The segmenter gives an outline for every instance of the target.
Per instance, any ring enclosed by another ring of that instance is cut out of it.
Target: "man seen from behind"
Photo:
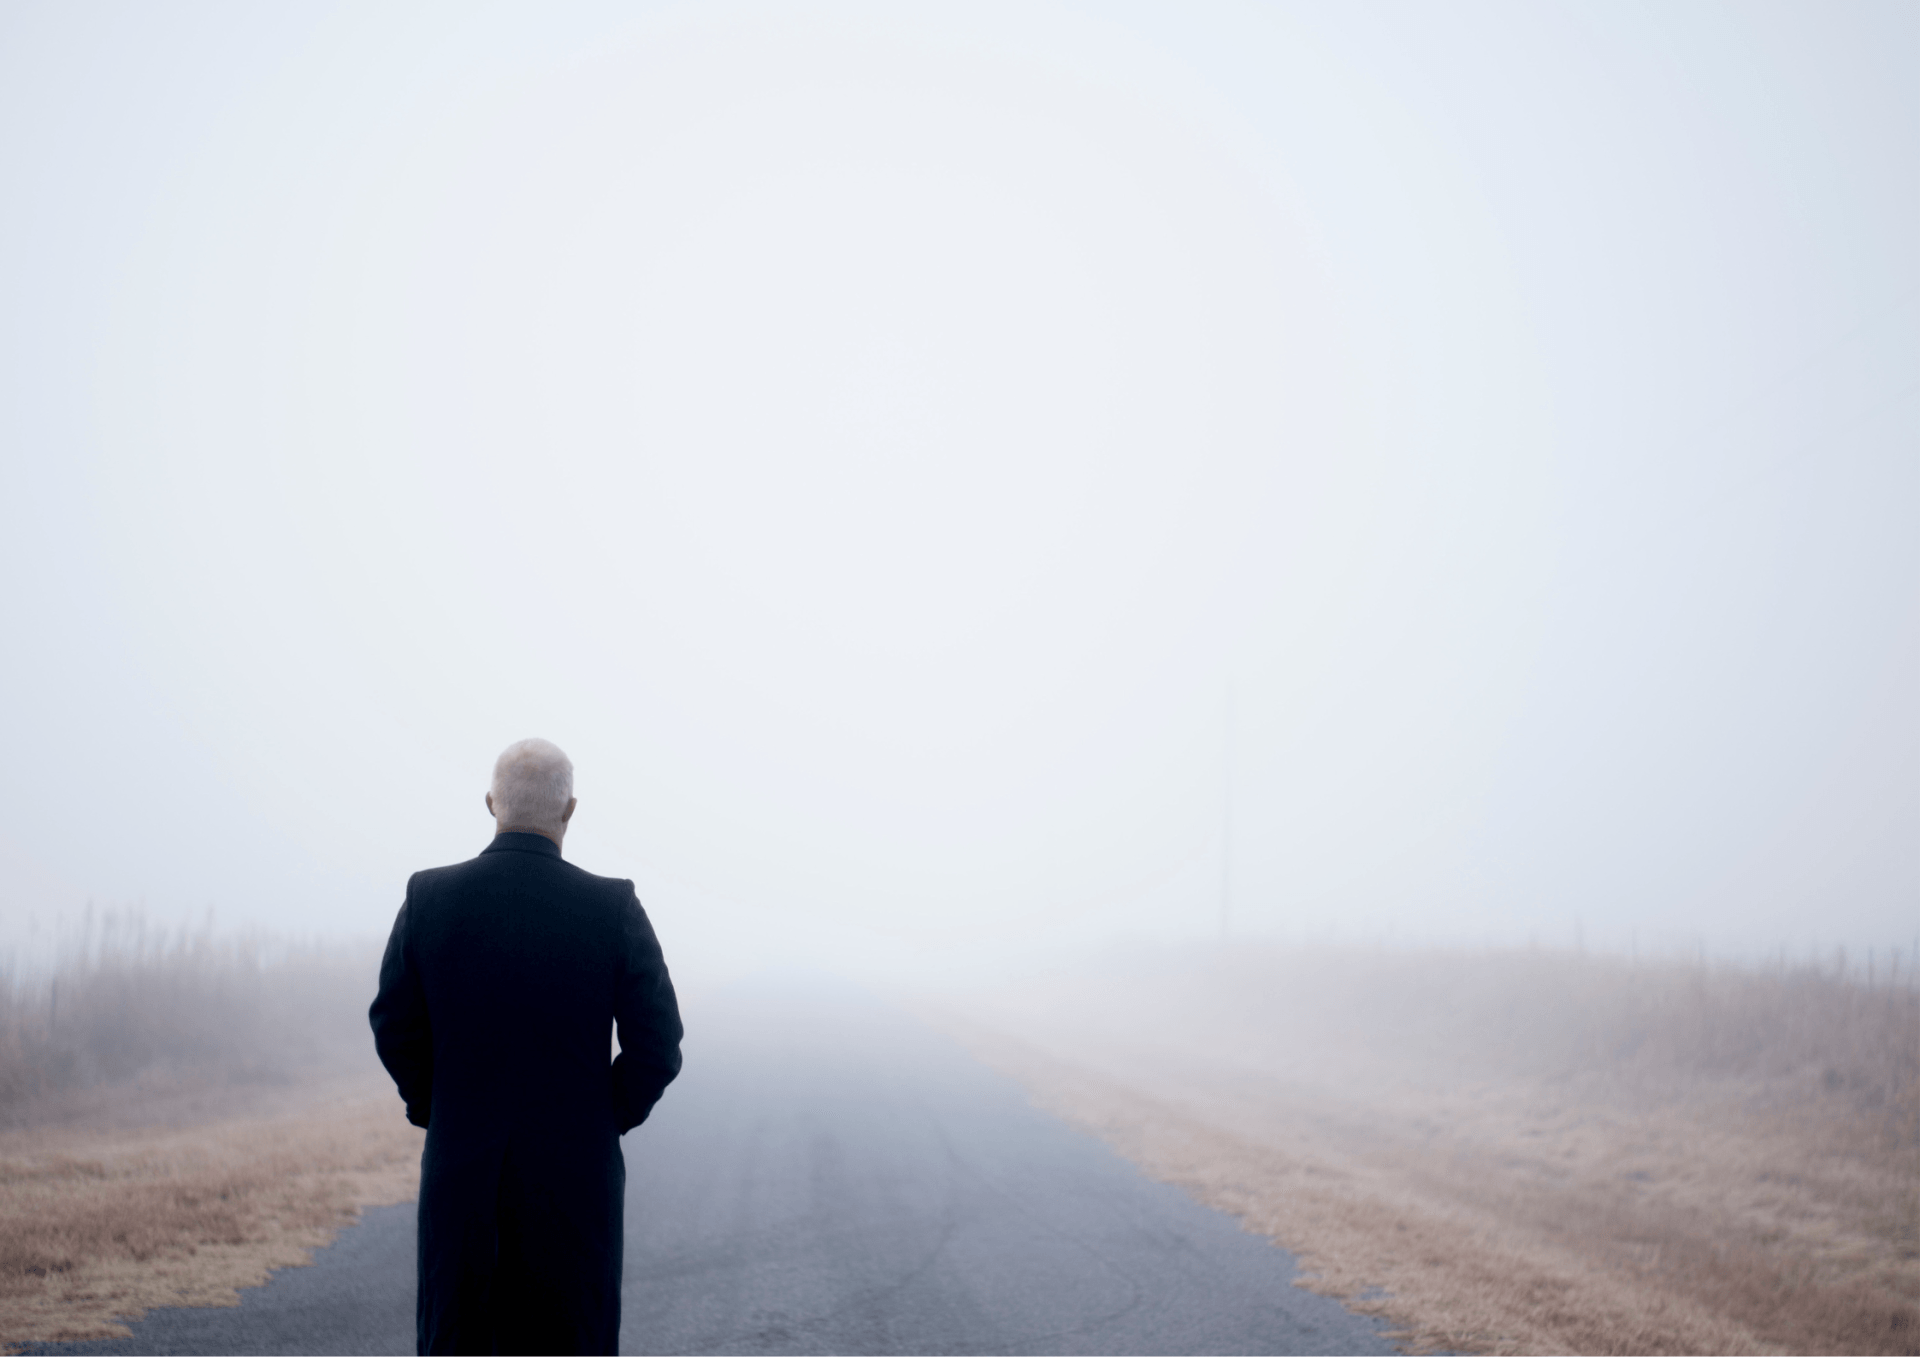
[[[427,1129],[419,1195],[417,1338],[419,1353],[610,1353],[617,1350],[620,1318],[625,1170],[619,1136],[642,1122],[680,1067],[681,1020],[660,947],[630,881],[594,876],[562,860],[561,846],[576,804],[571,761],[552,743],[529,738],[500,754],[486,802],[497,823],[492,844],[470,861],[414,874],[388,943],[370,1016],[378,1054],[397,1085],[410,1121]],[[620,1054],[610,1060],[610,1030],[618,1035]]]

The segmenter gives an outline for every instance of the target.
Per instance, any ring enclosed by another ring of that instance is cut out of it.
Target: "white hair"
[[[532,737],[509,746],[496,761],[491,785],[492,807],[500,829],[525,829],[549,833],[559,833],[568,804],[573,795],[573,767],[565,753],[549,741]]]

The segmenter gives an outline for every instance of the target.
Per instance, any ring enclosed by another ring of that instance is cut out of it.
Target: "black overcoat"
[[[562,860],[557,844],[538,834],[502,833],[474,860],[413,875],[387,947],[370,1016],[378,1054],[398,1086],[409,1120],[427,1129],[419,1199],[417,1335],[420,1353],[615,1352],[619,1328],[625,1168],[618,1137],[642,1121],[680,1067],[681,1020],[662,953],[630,881],[596,877]],[[610,1029],[617,1031],[621,1054],[611,1059]]]

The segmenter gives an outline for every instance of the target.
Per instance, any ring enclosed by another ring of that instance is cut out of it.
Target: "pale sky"
[[[6,462],[3,707],[13,774],[0,782],[0,940],[27,947],[88,901],[303,935],[381,935],[413,870],[470,856],[492,831],[480,799],[499,748],[541,734],[573,755],[581,803],[567,854],[591,871],[635,878],[672,958],[710,970],[794,958],[958,964],[1039,947],[1219,935],[1227,801],[1232,936],[1767,950],[1913,943],[1920,909],[1920,5],[957,4],[94,5],[0,6],[0,434]]]

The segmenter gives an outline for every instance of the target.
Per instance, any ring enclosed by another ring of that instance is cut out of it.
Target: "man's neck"
[[[499,826],[496,830],[496,835],[513,833],[538,835],[548,839],[558,847],[563,847],[563,830],[561,834],[556,834],[544,829],[528,826]]]

